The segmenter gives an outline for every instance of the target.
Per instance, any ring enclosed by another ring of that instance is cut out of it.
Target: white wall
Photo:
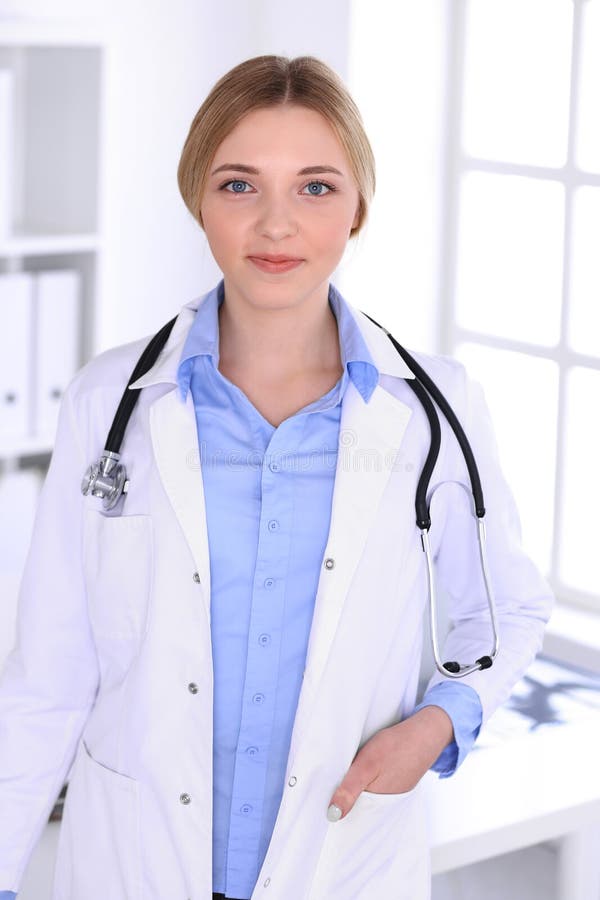
[[[363,70],[373,42],[382,42],[382,51],[373,91],[358,89],[364,80],[356,78],[356,98],[374,147],[378,169],[378,188],[366,232],[350,245],[335,279],[349,301],[381,320],[399,340],[416,349],[433,350],[435,327],[435,261],[438,221],[439,156],[438,115],[443,17],[437,0],[421,0],[420,4],[374,5],[364,0],[292,3],[257,0],[251,4],[233,0],[215,3],[204,0],[131,0],[127,3],[53,0],[50,13],[46,0],[0,0],[0,17],[99,21],[111,36],[108,71],[105,191],[102,195],[105,249],[95,352],[154,332],[186,302],[210,289],[220,276],[202,232],[183,205],[176,179],[178,160],[193,116],[216,80],[235,64],[256,54],[316,55],[332,66],[353,89],[349,60],[351,50],[355,71]],[[350,16],[358,16],[364,41],[349,45]],[[392,78],[396,82],[379,95],[376,85]]]
[[[303,3],[301,15],[282,17],[280,5],[264,3],[248,4],[231,0],[217,4],[206,2],[146,3],[140,1],[119,6],[114,25],[113,60],[108,101],[112,113],[106,199],[107,264],[100,346],[118,343],[153,332],[176,313],[185,302],[211,288],[221,276],[203,234],[187,210],[178,191],[176,175],[180,154],[194,115],[214,83],[233,66],[247,58],[264,53],[295,55],[312,52],[337,65],[346,46],[343,28],[333,57],[329,51],[333,20],[343,18],[344,2],[331,2],[322,14],[322,3]],[[320,28],[305,27],[318,13]],[[267,14],[269,6],[274,10],[274,23]],[[127,8],[127,22],[123,23],[122,10]]]
[[[440,234],[443,160],[442,107],[444,96],[446,6],[438,0],[422,0],[418,3],[374,3],[370,0],[355,0],[350,4],[352,20],[348,84],[362,115],[376,158],[377,186],[367,228],[346,256],[347,263],[341,273],[340,285],[346,298],[381,322],[405,347],[428,352],[437,351],[438,255]]]
[[[180,154],[192,119],[215,81],[233,66],[247,58],[264,53],[291,55],[315,54],[342,72],[346,60],[348,4],[340,0],[324,4],[309,0],[301,5],[282,5],[264,0],[250,4],[232,0],[214,3],[203,0],[130,0],[126,3],[53,0],[51,13],[45,0],[0,0],[0,17],[98,21],[110,35],[107,93],[106,169],[101,203],[106,240],[95,352],[154,332],[178,311],[183,304],[212,287],[221,276],[201,230],[186,209],[178,189],[176,175]]]

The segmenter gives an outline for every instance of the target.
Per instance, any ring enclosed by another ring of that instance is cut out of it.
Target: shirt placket
[[[303,418],[297,416],[283,421],[272,434],[265,451],[260,472],[261,511],[248,635],[246,666],[239,734],[234,773],[229,831],[227,873],[228,881],[255,863],[259,850],[268,761],[268,751],[274,724],[285,601],[286,579],[289,563],[293,518],[295,455],[304,423]]]

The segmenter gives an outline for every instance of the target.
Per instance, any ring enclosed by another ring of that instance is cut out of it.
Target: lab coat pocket
[[[380,794],[362,791],[349,813],[342,819],[329,825],[309,896],[311,900],[371,900],[375,897],[385,897],[391,900],[429,900],[431,879],[426,814],[422,793],[422,786],[420,781],[411,791],[394,794]]]
[[[405,792],[391,793],[382,793],[365,790],[361,793],[367,795],[367,798],[376,798],[383,803],[392,803],[399,798],[404,798],[406,799],[411,795],[416,792],[419,786],[419,782],[415,787]]]
[[[94,759],[82,738],[69,783],[64,806],[58,845],[52,900],[142,900],[139,784],[137,780],[117,772]]]
[[[108,516],[88,507],[85,519],[83,553],[90,622],[95,636],[101,638],[135,640],[143,635],[146,623],[153,568],[152,518],[146,515]]]

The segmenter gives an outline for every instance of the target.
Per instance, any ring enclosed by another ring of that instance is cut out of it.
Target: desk
[[[429,823],[432,871],[433,875],[546,841],[555,841],[558,854],[558,900],[600,900],[600,704],[600,678],[597,697],[574,686],[570,669],[561,667],[575,703],[570,703],[571,715],[565,715],[568,705],[561,694],[559,722],[544,721],[540,727],[501,737],[497,722],[510,720],[505,711],[498,711],[489,719],[490,733],[496,727],[497,735],[487,740],[484,729],[473,750],[453,776],[444,780],[429,771],[424,778]],[[546,677],[551,669],[547,660],[539,659],[528,672],[529,690],[537,674]],[[518,687],[511,701],[521,714],[524,707]],[[549,706],[546,702],[544,708],[547,719]]]

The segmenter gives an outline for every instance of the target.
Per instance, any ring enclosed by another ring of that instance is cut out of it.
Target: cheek
[[[334,239],[344,234],[351,227],[356,210],[356,206],[346,202],[341,202],[341,198],[328,205],[324,205],[322,210],[318,210],[316,214],[312,217],[316,228],[327,234]]]
[[[212,248],[226,251],[228,247],[234,246],[238,240],[238,233],[240,229],[240,225],[239,221],[236,217],[228,216],[226,210],[213,208],[209,203],[202,207],[202,217],[206,236]]]
[[[324,217],[316,223],[315,234],[322,251],[326,254],[334,254],[344,247],[347,241],[353,218],[342,215],[336,215],[329,217]]]

